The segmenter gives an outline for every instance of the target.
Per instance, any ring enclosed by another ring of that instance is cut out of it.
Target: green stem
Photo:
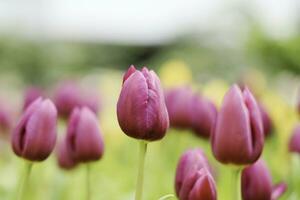
[[[91,200],[91,194],[90,179],[90,165],[88,164],[86,164],[86,200]]]
[[[143,141],[140,141],[139,157],[138,174],[137,178],[136,189],[135,200],[142,200],[143,188],[144,176],[144,172],[145,158],[147,147],[147,142]]]
[[[242,190],[241,185],[241,175],[242,169],[240,168],[236,169],[234,169],[232,173],[233,175],[232,180],[234,184],[232,184],[233,191],[232,194],[233,199],[232,197],[232,199],[238,200],[242,200],[242,196],[241,191]]]
[[[33,164],[32,162],[25,161],[24,166],[24,171],[21,179],[20,180],[18,188],[18,191],[17,200],[22,200],[24,196],[26,189],[28,185],[28,182],[30,175]]]

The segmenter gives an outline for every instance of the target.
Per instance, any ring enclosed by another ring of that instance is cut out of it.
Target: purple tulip
[[[211,169],[209,165],[208,161],[201,149],[192,149],[186,151],[181,157],[177,166],[175,182],[175,189],[177,197],[181,200],[200,200],[204,199],[209,200],[213,200],[217,199],[216,186],[213,178],[211,174]]]
[[[285,184],[280,184],[273,187],[272,184],[272,178],[268,170],[266,165],[262,160],[258,160],[256,163],[244,169],[242,173],[242,194],[243,200],[275,200],[279,197],[285,192],[286,186]]]
[[[131,66],[123,78],[123,85],[117,105],[117,115],[119,124],[124,133],[131,137],[151,141],[158,140],[163,138],[169,126],[169,119],[165,103],[164,97],[159,78],[157,76],[154,71],[150,70],[150,71],[145,67],[140,71]]]
[[[13,123],[13,118],[12,113],[7,107],[0,103],[0,132],[7,133],[9,133],[12,127]]]
[[[23,110],[27,110],[25,109],[33,102],[40,97],[44,97],[43,91],[40,88],[36,87],[29,87],[26,91],[24,97],[24,101]]]
[[[19,156],[31,161],[41,161],[46,159],[50,154],[55,146],[56,138],[57,111],[53,103],[49,99],[43,100],[39,98],[29,105],[23,114],[14,131],[12,137],[12,146],[15,153]]]
[[[299,155],[300,151],[300,123],[295,126],[297,127],[295,127],[292,135],[289,142],[289,151],[291,152],[298,153]]]
[[[270,136],[271,132],[272,134],[273,124],[272,119],[271,119],[269,114],[265,108],[262,104],[258,103],[258,106],[260,110],[263,124],[263,130],[265,137]]]
[[[68,117],[70,115],[74,108],[78,107],[82,107],[85,106],[89,108],[96,114],[99,110],[99,101],[98,97],[92,94],[88,94],[87,92],[82,91],[79,87],[79,86],[74,83],[70,82],[65,82],[64,84],[60,85],[60,86],[57,90],[54,97],[54,101],[60,115],[64,117]]]
[[[192,124],[192,111],[193,113],[192,100],[194,95],[191,89],[187,87],[179,87],[181,88],[177,88],[167,91],[166,94],[166,104],[169,116],[170,121],[170,125],[171,127],[180,128],[191,128]]]
[[[232,164],[242,165],[254,163],[261,155],[264,143],[264,138],[261,115],[255,99],[247,88],[242,91],[240,89],[237,85],[233,85],[225,96],[223,102],[221,109],[217,117],[211,140],[213,153],[217,160],[225,164],[231,163]]]
[[[81,108],[75,108],[72,113],[69,120],[68,124],[66,140],[68,150],[73,159],[77,162],[87,162],[99,160],[102,156],[104,151],[104,145],[100,129],[96,115],[87,107]]]
[[[217,117],[217,110],[214,104],[203,96],[197,96],[195,95],[193,99],[192,108],[193,109],[192,116],[192,127],[196,135],[206,138],[209,138]]]
[[[63,169],[69,170],[70,169],[74,168],[77,164],[68,150],[66,142],[68,140],[64,139],[60,142],[60,143],[58,147],[57,156],[58,161],[58,165]]]

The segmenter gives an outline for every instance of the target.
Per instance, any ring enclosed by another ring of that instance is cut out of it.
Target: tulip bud
[[[124,76],[122,89],[120,95],[117,105],[117,113],[119,125],[125,134],[131,137],[151,141],[158,140],[164,137],[165,134],[169,125],[169,119],[165,103],[163,92],[160,83],[160,81],[155,72],[144,67],[141,71],[137,70],[132,66]]]
[[[289,151],[291,152],[298,153],[299,155],[300,151],[300,124],[297,124],[290,139],[289,144]]]
[[[268,170],[266,165],[262,160],[258,160],[257,162],[250,166],[249,166],[243,170],[242,175],[242,194],[243,200],[275,200],[279,197],[284,193],[286,189],[286,185],[282,183],[274,186],[273,188],[272,183],[272,178]]]
[[[58,147],[57,156],[58,161],[58,165],[63,169],[71,169],[75,167],[77,163],[76,162],[72,157],[70,152],[69,151],[67,147],[66,141],[68,140],[64,139],[63,139],[60,143]]]
[[[225,96],[219,113],[215,125],[212,136],[212,147],[213,153],[217,160],[225,164],[231,163],[232,164],[242,165],[254,163],[260,156],[263,149],[264,139],[261,115],[256,102],[250,91],[246,88],[242,92],[238,86],[234,84],[230,89]]]
[[[169,116],[170,122],[170,126],[177,128],[191,128],[192,124],[192,115],[193,109],[191,103],[192,98],[194,95],[191,89],[187,87],[179,87],[181,88],[177,88],[167,91],[166,94],[166,104]]]
[[[104,151],[104,145],[97,119],[96,115],[87,107],[81,108],[75,108],[72,113],[69,120],[68,124],[66,141],[67,147],[73,159],[77,162],[87,162],[99,160],[102,156]]]
[[[46,159],[50,154],[55,146],[56,138],[57,111],[53,103],[49,99],[43,100],[40,97],[31,104],[30,104],[21,117],[13,133],[12,138],[12,147],[15,153],[19,156],[31,161],[41,161]]]
[[[175,182],[175,188],[177,197],[181,200],[200,200],[204,199],[209,200],[214,200],[217,198],[216,187],[213,177],[211,175],[211,170],[207,159],[201,149],[193,149],[185,152],[181,157],[177,166]]]
[[[40,88],[36,87],[31,87],[27,89],[25,93],[24,100],[23,110],[27,110],[25,109],[33,102],[40,97],[43,97],[44,96],[43,92]]]
[[[97,96],[91,94],[87,94],[86,92],[81,91],[81,89],[75,84],[71,82],[67,82],[67,83],[62,84],[57,90],[54,97],[54,101],[60,115],[64,117],[68,117],[70,115],[74,108],[78,107],[82,107],[85,106],[89,108],[94,112],[97,113],[99,109],[98,98]]]
[[[217,117],[217,110],[214,104],[204,97],[202,96],[197,96],[195,95],[193,99],[192,108],[193,109],[192,116],[192,127],[197,136],[201,136],[207,138],[209,138],[215,122]]]
[[[269,136],[271,133],[273,128],[273,124],[269,114],[263,105],[258,103],[258,107],[259,107],[262,119],[263,126],[263,130],[265,137]]]

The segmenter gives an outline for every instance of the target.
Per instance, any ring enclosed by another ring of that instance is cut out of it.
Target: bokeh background
[[[296,0],[276,1],[272,0],[258,1],[219,0],[203,1],[193,0],[139,1],[135,0],[123,1],[101,1],[59,0],[43,1],[32,0],[24,1],[12,0],[8,1],[0,0],[0,101],[11,110],[17,121],[22,109],[24,91],[30,86],[42,87],[50,98],[58,83],[65,80],[75,80],[87,90],[97,91],[101,99],[102,108],[99,119],[105,139],[106,151],[103,159],[92,165],[92,181],[93,199],[120,200],[133,199],[136,178],[138,143],[121,132],[116,119],[116,104],[121,87],[122,75],[131,63],[139,67],[146,66],[156,71],[160,77],[165,89],[180,85],[189,85],[219,105],[225,92],[232,83],[241,81],[246,82],[270,113],[275,126],[274,135],[267,140],[263,156],[271,171],[275,183],[281,180],[290,182],[291,163],[287,148],[288,139],[294,126],[298,120],[295,107],[298,87],[300,82],[300,2]],[[209,142],[193,135],[187,131],[179,131],[171,129],[162,141],[150,143],[146,165],[145,200],[155,200],[166,194],[174,194],[173,184],[176,165],[179,157],[184,150],[193,147],[202,147],[218,170],[218,187],[219,199],[230,200],[227,194],[229,188],[226,167],[220,166],[212,157]],[[80,166],[70,171],[64,171],[57,167],[55,152],[48,160],[34,166],[27,194],[24,198],[35,200],[79,200],[84,199],[85,168]],[[8,138],[5,134],[1,140],[0,159],[0,199],[12,199],[23,168],[22,160],[16,157],[11,150]],[[290,188],[284,199],[297,199],[294,193],[300,193],[300,188]],[[65,134],[65,123],[59,121],[59,135]]]

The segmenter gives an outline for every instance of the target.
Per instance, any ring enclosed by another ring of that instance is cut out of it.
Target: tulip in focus
[[[242,173],[242,192],[243,200],[275,200],[279,198],[285,191],[287,186],[283,183],[272,186],[272,178],[269,171],[268,170],[266,165],[262,160],[258,160],[256,163],[244,169]]]
[[[99,160],[102,156],[104,151],[104,145],[100,129],[96,115],[87,107],[81,108],[75,108],[72,113],[68,122],[67,134],[66,139],[67,150],[71,156],[74,161],[79,162],[87,162]]]
[[[41,97],[44,97],[44,93],[43,92],[40,88],[36,87],[28,87],[26,91],[24,97],[24,101],[23,110],[27,110],[25,109],[33,102],[37,99]]]
[[[217,198],[216,185],[214,180],[211,174],[211,170],[207,159],[201,149],[192,149],[186,151],[181,157],[177,166],[175,182],[175,189],[177,197],[181,200],[216,200]]]
[[[119,124],[124,133],[129,136],[138,139],[150,141],[158,140],[163,138],[169,126],[169,119],[162,88],[161,89],[160,81],[154,71],[150,70],[150,71],[145,67],[140,71],[131,66],[123,78],[123,85],[117,105],[117,115]]]
[[[292,152],[300,154],[300,124],[297,124],[297,125],[294,130],[289,142],[289,151]]]
[[[233,85],[224,97],[223,102],[216,121],[211,140],[213,153],[216,159],[222,163],[227,164],[245,165],[254,163],[260,156],[262,152],[264,143],[264,138],[262,122],[260,111],[256,102],[256,101],[250,91],[246,88],[242,91],[237,85]]]
[[[42,161],[46,159],[50,154],[55,146],[57,129],[56,125],[57,121],[57,111],[54,105],[50,100],[46,99],[39,98],[30,104],[22,115],[16,127],[13,132],[12,137],[12,147],[14,152],[19,156],[31,161]]]

